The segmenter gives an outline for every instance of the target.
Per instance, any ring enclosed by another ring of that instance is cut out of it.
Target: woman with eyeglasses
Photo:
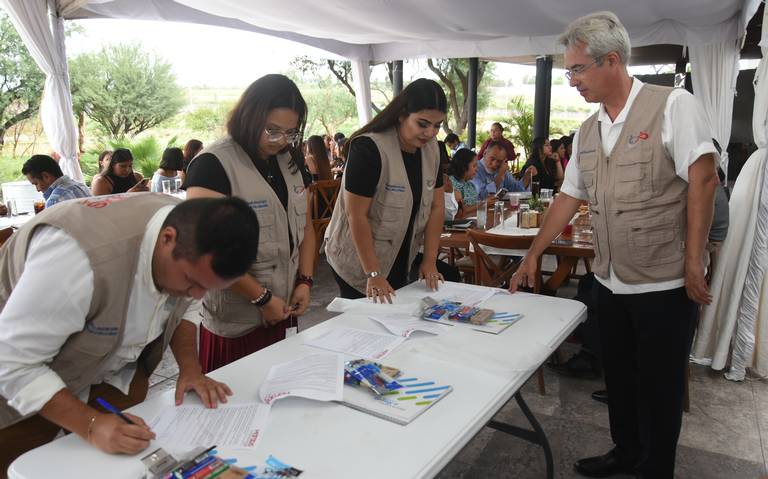
[[[390,302],[394,291],[408,283],[412,266],[429,287],[436,290],[443,277],[437,270],[436,261],[444,213],[443,175],[440,166],[440,156],[436,136],[446,116],[448,102],[442,89],[434,80],[418,79],[410,84],[366,125],[352,135],[345,148],[347,162],[344,177],[344,189],[337,202],[327,232],[326,255],[340,289],[341,296],[347,298],[369,297],[378,302]],[[423,244],[423,254],[417,254]]]
[[[237,196],[247,201],[257,214],[259,225],[258,255],[249,272],[229,289],[209,292],[203,299],[200,335],[200,360],[204,372],[208,372],[281,340],[296,329],[296,316],[303,314],[309,304],[315,240],[307,209],[306,188],[311,181],[300,150],[307,112],[306,103],[293,81],[282,75],[272,74],[260,78],[248,87],[230,114],[226,136],[203,149],[190,163],[187,172],[187,198]]]

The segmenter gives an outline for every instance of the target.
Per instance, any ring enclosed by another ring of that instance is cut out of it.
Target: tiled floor
[[[676,478],[681,479],[756,479],[768,474],[768,383],[761,381],[729,382],[720,374],[702,366],[693,366],[691,382],[691,411],[685,415],[678,449]],[[557,478],[579,478],[572,468],[573,462],[579,458],[607,452],[611,446],[606,407],[590,399],[591,392],[602,388],[602,380],[582,380],[562,377],[545,371],[547,394],[540,397],[532,381],[523,388],[523,395],[545,431],[552,447]],[[545,461],[540,447],[485,427],[437,476],[441,479],[467,478],[522,479],[545,477]],[[327,264],[321,260],[312,297],[311,309],[300,321],[300,329],[306,329],[333,316],[323,308],[338,292]],[[150,396],[174,388],[178,370],[171,354],[167,355],[150,379]],[[497,418],[516,425],[527,426],[527,422],[513,400],[498,413]],[[563,293],[571,296],[575,293],[572,289]]]

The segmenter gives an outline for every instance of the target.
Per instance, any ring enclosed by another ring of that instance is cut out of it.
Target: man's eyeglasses
[[[280,141],[284,139],[286,143],[294,145],[298,142],[300,135],[299,131],[294,130],[284,131],[276,129],[270,129],[268,128],[264,130],[266,134],[268,141],[275,143]]]
[[[576,75],[580,75],[592,67],[597,64],[602,64],[603,57],[601,56],[594,59],[594,61],[587,65],[578,65],[570,69],[566,69],[565,76],[569,81]]]

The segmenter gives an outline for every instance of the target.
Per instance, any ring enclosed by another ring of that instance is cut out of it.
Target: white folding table
[[[548,474],[552,478],[552,459],[546,437],[519,394],[519,389],[586,316],[586,306],[573,300],[522,293],[492,296],[484,305],[499,311],[522,313],[524,317],[498,335],[475,331],[461,326],[446,326],[440,336],[416,333],[382,361],[412,375],[431,378],[454,386],[451,393],[405,427],[337,404],[290,397],[273,403],[267,427],[255,449],[220,450],[225,457],[236,457],[240,465],[263,464],[269,453],[305,471],[301,478],[348,478],[433,477],[486,425],[543,445],[547,460]],[[58,476],[64,471],[76,472],[79,478],[139,478],[144,473],[140,458],[154,447],[136,456],[107,455],[72,434],[26,453],[9,467],[9,478],[21,479]],[[319,351],[303,344],[305,339],[316,337],[329,329],[344,326],[379,332],[386,330],[365,315],[345,313],[213,372],[211,376],[228,384],[234,391],[230,403],[253,401],[271,366]],[[491,418],[514,396],[533,426],[533,431],[494,422]],[[149,420],[163,408],[173,405],[173,391],[168,391],[130,409],[132,413]],[[415,283],[398,291],[398,302],[420,298],[428,294],[423,284]],[[199,403],[195,395],[187,394],[184,404]]]

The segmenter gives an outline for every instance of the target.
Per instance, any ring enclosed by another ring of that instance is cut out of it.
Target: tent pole
[[[549,133],[550,111],[552,70],[553,61],[551,56],[539,56],[536,60],[536,74],[535,93],[533,138],[548,137]]]
[[[402,91],[403,87],[403,60],[396,60],[392,62],[392,77],[393,93],[393,97],[398,95]]]
[[[467,144],[470,149],[474,149],[476,142],[477,101],[479,60],[477,57],[469,58],[468,86],[467,99],[468,113],[467,136]]]

